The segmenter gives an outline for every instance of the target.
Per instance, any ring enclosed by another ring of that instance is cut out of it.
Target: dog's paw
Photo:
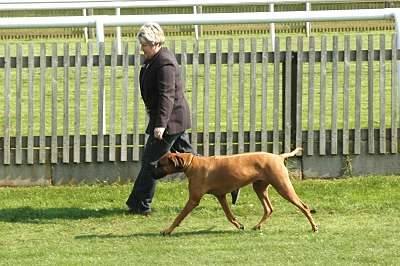
[[[255,225],[253,228],[253,230],[261,230],[261,225]]]
[[[160,232],[161,235],[164,236],[170,236],[172,232],[172,229],[171,231],[168,227],[168,229],[166,229]]]
[[[163,236],[170,236],[171,234],[172,233],[167,231],[169,230],[163,230],[165,231],[161,231],[160,234]]]

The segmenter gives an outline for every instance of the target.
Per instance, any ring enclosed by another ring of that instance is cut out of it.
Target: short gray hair
[[[141,27],[137,35],[137,37],[138,41],[142,44],[147,44],[153,46],[157,44],[163,45],[162,44],[164,43],[165,39],[164,33],[161,27],[158,23],[152,22],[148,22]]]

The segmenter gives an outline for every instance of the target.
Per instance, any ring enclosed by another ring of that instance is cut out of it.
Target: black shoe
[[[240,191],[240,189],[236,189],[238,190],[235,190],[231,192],[232,200],[232,204],[235,205],[239,197]]]
[[[130,215],[138,215],[147,216],[151,215],[151,210],[139,211],[141,210],[133,209],[129,209],[126,213]]]

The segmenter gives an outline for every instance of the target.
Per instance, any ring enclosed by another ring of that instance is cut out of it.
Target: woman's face
[[[144,54],[144,58],[148,60],[149,59],[150,59],[160,50],[161,46],[158,44],[157,44],[153,46],[149,44],[141,44],[141,50],[142,50]]]

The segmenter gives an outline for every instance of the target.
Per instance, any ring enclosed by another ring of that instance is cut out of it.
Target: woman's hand
[[[154,130],[154,137],[157,139],[161,140],[165,130],[165,128],[161,127],[156,127]]]

